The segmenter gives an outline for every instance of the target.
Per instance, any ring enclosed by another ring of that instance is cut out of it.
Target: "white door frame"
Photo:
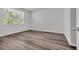
[[[77,50],[79,50],[79,8],[76,9],[76,16],[77,14],[76,19],[77,17],[76,21],[77,19],[76,24],[76,26],[77,30],[76,28],[77,37],[76,35],[77,40],[76,38],[77,42]]]

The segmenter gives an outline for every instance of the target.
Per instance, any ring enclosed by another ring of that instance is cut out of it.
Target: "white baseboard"
[[[0,35],[0,37],[13,34],[25,31],[28,31],[30,29],[25,30],[27,29],[23,30],[13,32],[7,33]]]
[[[23,29],[25,30],[21,30],[13,32],[1,34],[0,37],[13,34],[18,33],[23,31],[27,31],[32,29]],[[40,31],[47,32],[56,33],[63,34],[65,33],[54,32],[43,30],[34,30],[36,31]]]
[[[29,29],[32,30],[38,31],[47,32],[56,33],[61,34],[65,34],[62,32],[57,32],[53,31],[43,30],[33,29]]]
[[[72,44],[70,40],[68,39],[66,34],[64,34],[70,46],[72,46],[76,47],[76,44]]]

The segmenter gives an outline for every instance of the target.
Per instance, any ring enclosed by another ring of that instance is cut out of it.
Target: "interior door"
[[[71,8],[71,42],[73,46],[76,46],[76,8]]]
[[[77,13],[76,12],[77,16],[77,20],[76,25],[77,29],[76,33],[77,31],[77,48],[79,51],[79,8],[76,9]]]

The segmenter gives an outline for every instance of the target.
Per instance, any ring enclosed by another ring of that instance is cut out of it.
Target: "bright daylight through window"
[[[4,25],[5,24],[24,24],[24,12],[13,9],[6,8],[5,11]]]

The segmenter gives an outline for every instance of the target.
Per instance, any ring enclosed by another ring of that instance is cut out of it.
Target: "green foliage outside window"
[[[22,11],[18,11],[13,9],[5,9],[5,16],[4,23],[7,24],[24,24],[24,13]]]

